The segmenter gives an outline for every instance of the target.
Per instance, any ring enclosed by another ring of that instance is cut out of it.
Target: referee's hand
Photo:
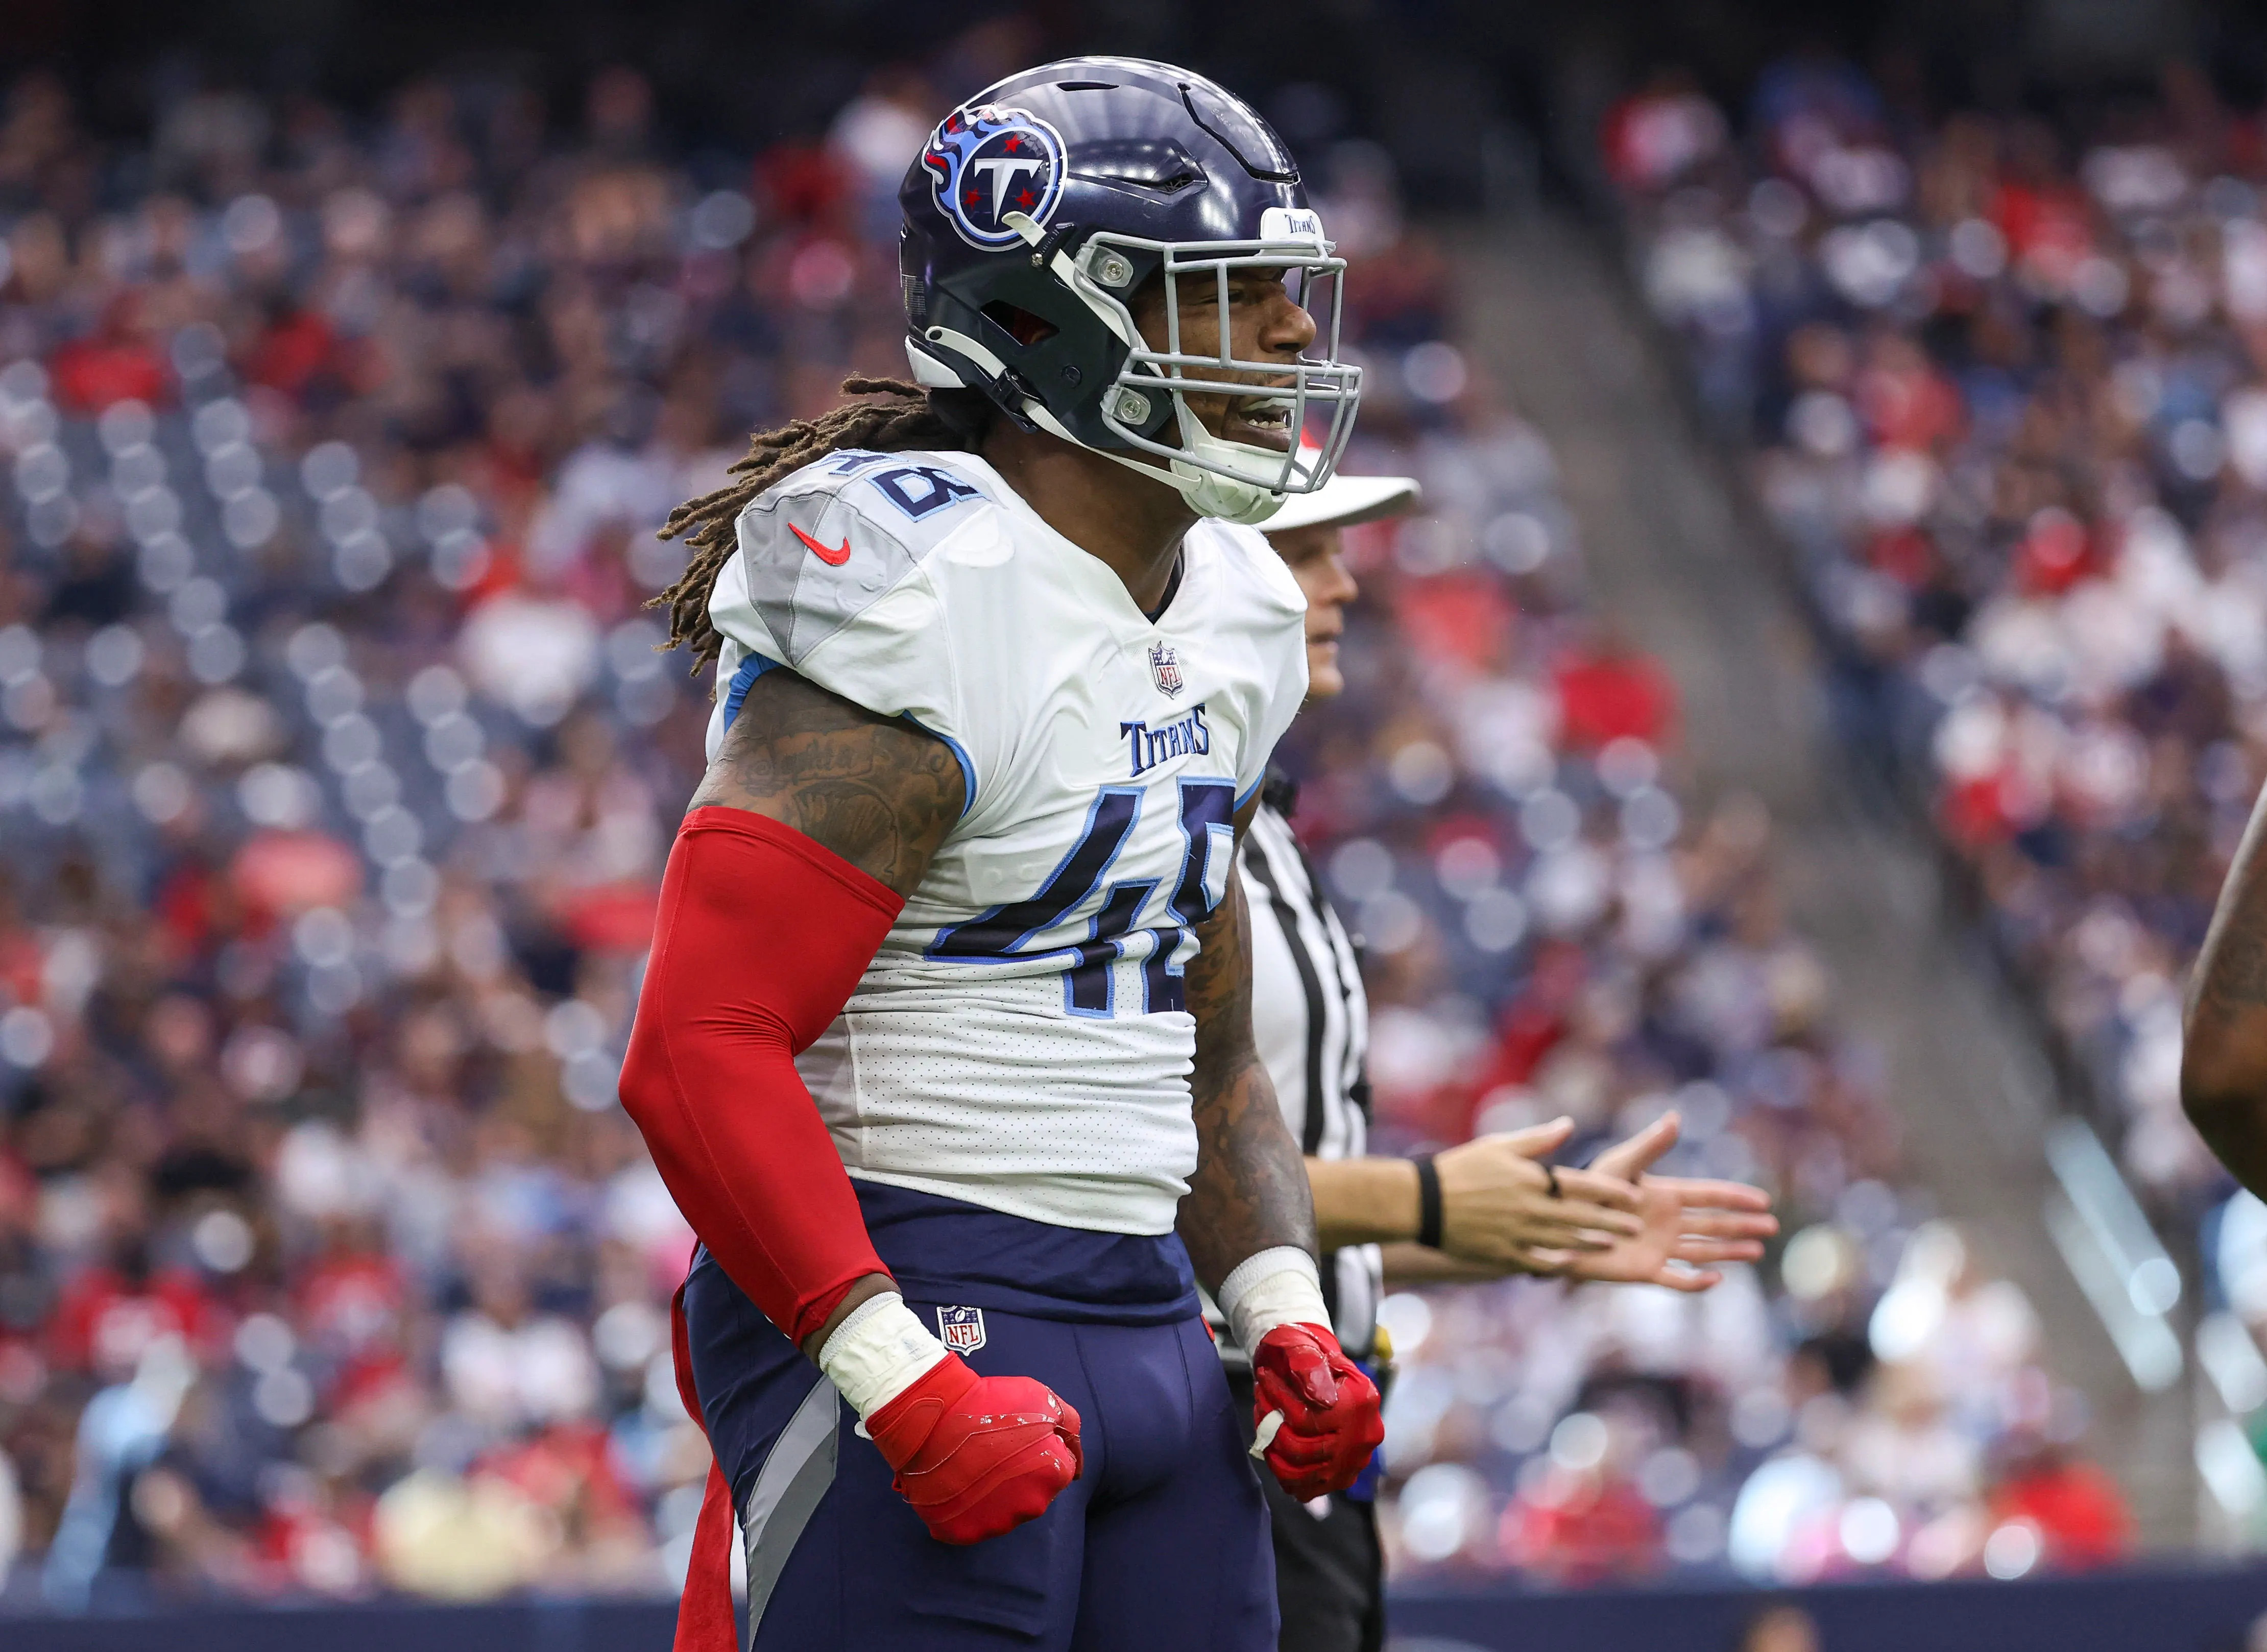
[[[1566,1255],[1604,1251],[1642,1232],[1638,1190],[1626,1179],[1591,1171],[1546,1168],[1540,1161],[1572,1135],[1573,1120],[1565,1120],[1513,1133],[1484,1136],[1437,1154],[1433,1160],[1440,1179],[1442,1211],[1441,1250],[1459,1259],[1500,1269],[1539,1273],[1560,1271]]]
[[[1731,1181],[1651,1175],[1649,1168],[1676,1143],[1681,1127],[1680,1116],[1672,1111],[1631,1138],[1597,1156],[1590,1168],[1632,1181],[1638,1187],[1644,1231],[1635,1238],[1621,1240],[1606,1251],[1561,1256],[1559,1270],[1571,1278],[1617,1282],[1654,1283],[1690,1293],[1709,1290],[1723,1279],[1719,1264],[1761,1260],[1765,1241],[1779,1231],[1767,1193],[1757,1187]]]

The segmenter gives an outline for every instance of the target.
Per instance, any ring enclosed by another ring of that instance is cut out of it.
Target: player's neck
[[[1111,459],[1045,434],[1024,431],[1006,419],[996,419],[986,437],[980,453],[1050,527],[1110,567],[1120,578],[1136,606],[1145,613],[1156,612],[1164,599],[1183,536],[1197,518],[1177,491],[1163,481],[1152,481]]]

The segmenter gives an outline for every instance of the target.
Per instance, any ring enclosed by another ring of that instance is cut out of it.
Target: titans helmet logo
[[[1050,125],[1022,109],[980,105],[955,111],[935,129],[922,156],[938,207],[950,217],[962,239],[980,250],[998,250],[1019,244],[1021,238],[1003,219],[1007,213],[1023,213],[1044,226],[1060,199],[1065,173],[1063,141]]]

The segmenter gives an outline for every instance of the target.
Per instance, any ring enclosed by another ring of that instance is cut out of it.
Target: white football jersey
[[[988,466],[971,453],[842,452],[796,472],[749,505],[709,606],[723,642],[710,755],[756,677],[780,665],[877,714],[904,717],[950,744],[964,769],[968,803],[837,1023],[798,1061],[850,1173],[1067,1227],[1153,1235],[1168,1232],[1198,1156],[1189,1092],[1195,1023],[1182,1003],[1183,971],[1198,946],[1191,928],[1222,898],[1233,869],[1232,816],[1262,782],[1268,756],[1306,691],[1302,595],[1257,531],[1201,521],[1185,537],[1180,581],[1156,621],[1145,617],[1111,568],[1055,532]]]

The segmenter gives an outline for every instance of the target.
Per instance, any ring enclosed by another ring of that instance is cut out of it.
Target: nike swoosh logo
[[[839,547],[828,547],[790,522],[790,530],[802,543],[824,563],[833,567],[840,567],[846,563],[852,553],[847,535]]]

